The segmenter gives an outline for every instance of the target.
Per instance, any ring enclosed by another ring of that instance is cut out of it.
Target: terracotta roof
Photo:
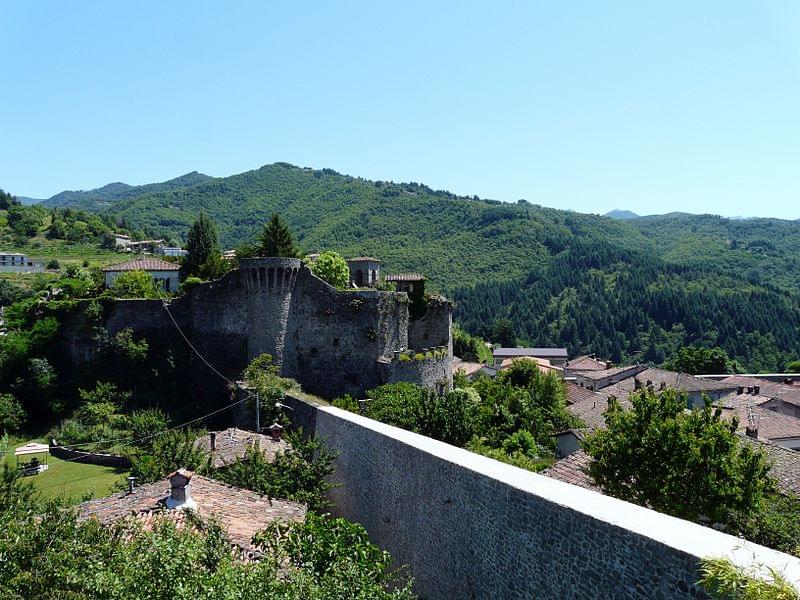
[[[273,521],[299,522],[305,519],[306,507],[299,503],[286,500],[271,499],[251,491],[235,487],[195,474],[191,479],[191,494],[197,505],[196,512],[203,519],[214,517],[227,531],[229,540],[250,557],[257,557],[259,551],[251,545],[252,536]],[[170,492],[170,481],[165,479],[135,488],[134,493],[120,492],[107,497],[85,502],[78,506],[80,519],[96,518],[106,526],[123,519],[132,518],[149,527],[160,518],[168,519],[180,524],[185,522],[184,510],[167,510],[163,503]]]
[[[566,358],[568,354],[566,348],[508,348],[503,347],[497,348],[493,351],[493,356],[498,357],[525,357],[558,358]]]
[[[109,266],[102,269],[103,272],[134,271],[138,270],[149,271],[177,271],[181,268],[179,264],[152,258],[144,258]]]
[[[577,371],[599,371],[608,369],[607,363],[590,356],[584,355],[571,360],[567,364],[565,368]]]
[[[211,433],[197,439],[194,444],[196,448],[201,448],[212,455],[214,468],[220,468],[234,462],[239,458],[244,458],[248,448],[257,444],[269,462],[273,462],[278,454],[286,451],[290,446],[285,440],[275,441],[269,436],[235,428],[230,428],[216,433],[216,451],[211,451]]]
[[[359,256],[361,257],[357,257],[351,258],[346,260],[346,262],[358,262],[362,261],[379,262],[377,263],[383,262],[379,259],[374,257],[364,256]]]
[[[520,356],[522,357],[508,358],[503,360],[497,369],[502,370],[506,370],[512,367],[515,361],[526,360],[535,362],[540,370],[544,372],[555,370],[560,372],[562,369],[552,366],[550,360],[532,356]]]
[[[588,469],[591,462],[591,457],[582,450],[578,450],[570,455],[558,461],[548,468],[542,471],[543,475],[577,486],[596,491],[601,491],[599,487],[595,485],[591,477],[588,473]]]
[[[385,280],[388,282],[407,282],[422,281],[427,280],[425,276],[418,274],[408,273],[410,274],[394,274],[386,275]]]

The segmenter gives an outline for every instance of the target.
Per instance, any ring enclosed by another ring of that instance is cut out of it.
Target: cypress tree
[[[293,258],[298,258],[300,253],[293,240],[292,235],[288,227],[277,214],[273,214],[269,222],[264,227],[259,239],[260,245],[258,252],[261,256]]]
[[[185,258],[182,267],[182,274],[184,278],[188,276],[199,275],[203,266],[220,255],[220,250],[216,228],[213,221],[201,213],[189,230],[186,248],[188,254]]]

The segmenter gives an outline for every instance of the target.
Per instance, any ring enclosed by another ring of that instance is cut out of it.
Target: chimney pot
[[[210,448],[211,452],[216,451],[216,432],[211,432],[210,435]]]
[[[753,388],[753,395],[759,395],[760,393],[760,385],[754,385]]]
[[[662,381],[660,384],[659,389],[661,390],[665,390],[666,388],[666,382]]]
[[[282,437],[282,432],[284,428],[276,422],[271,425],[269,429],[271,436],[273,441],[280,441]]]
[[[134,486],[136,478],[136,477],[132,476],[128,476],[127,478],[128,484],[128,493],[133,495],[134,491]]]
[[[746,436],[755,439],[759,438],[758,437],[758,429],[756,426],[752,425],[747,425],[745,430]]]
[[[744,387],[742,386],[737,386],[737,390],[736,391],[737,395],[739,395],[743,394],[744,390]]]
[[[753,389],[753,387],[751,386],[747,386],[747,394],[752,395]]]
[[[167,508],[172,509],[192,509],[196,508],[196,504],[191,495],[191,480],[194,474],[193,472],[182,468],[170,474],[169,479],[171,488],[170,494],[165,503]]]
[[[641,389],[642,385],[641,380],[637,379],[639,378],[634,378],[634,386],[635,390],[637,390]]]

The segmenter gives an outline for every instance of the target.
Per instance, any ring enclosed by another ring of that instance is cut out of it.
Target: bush
[[[59,270],[60,268],[60,262],[56,259],[52,259],[47,262],[46,268],[52,270]]]
[[[349,267],[343,257],[335,252],[327,251],[320,254],[318,258],[314,261],[308,264],[313,274],[338,289],[343,289],[347,287],[349,282]]]
[[[112,296],[119,298],[137,298],[152,299],[159,298],[164,296],[163,291],[153,278],[145,271],[140,270],[138,271],[128,271],[120,274],[114,280],[110,290]]]

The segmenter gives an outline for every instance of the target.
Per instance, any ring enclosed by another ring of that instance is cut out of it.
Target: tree
[[[18,199],[12,195],[0,189],[0,210],[8,210],[10,207],[19,205],[20,204]]]
[[[5,433],[18,430],[23,424],[26,418],[25,412],[21,405],[12,394],[0,394],[0,433]]]
[[[115,278],[111,288],[114,297],[121,298],[136,298],[153,299],[162,297],[163,293],[159,286],[150,274],[142,270],[136,270],[122,273]]]
[[[800,360],[795,360],[788,363],[785,368],[785,371],[789,373],[800,373]]]
[[[672,360],[664,363],[664,368],[694,375],[701,374],[718,374],[731,372],[731,362],[727,354],[723,349],[716,347],[711,349],[694,346],[687,346],[680,348]]]
[[[260,246],[257,253],[262,256],[292,258],[296,258],[300,256],[300,252],[295,245],[290,231],[288,227],[277,214],[273,214],[269,222],[265,225],[259,238]]]
[[[337,253],[332,251],[327,251],[320,254],[318,258],[313,262],[309,261],[309,266],[313,274],[338,289],[342,289],[346,288],[349,282],[349,267],[343,257]]]
[[[213,262],[221,256],[216,227],[213,221],[201,213],[188,232],[186,247],[188,253],[183,262],[181,270],[182,279],[188,276],[200,276],[204,268],[208,271],[207,263]]]
[[[735,433],[738,423],[723,421],[719,407],[713,411],[709,401],[702,409],[686,410],[686,396],[673,390],[659,392],[644,389],[629,396],[632,408],[625,411],[616,400],[612,399],[605,414],[606,427],[584,441],[584,449],[593,459],[589,471],[595,482],[608,494],[682,518],[700,522],[718,523],[731,527],[741,516],[758,512],[765,496],[773,490],[774,483],[768,475],[769,466],[763,453],[739,442]]]

